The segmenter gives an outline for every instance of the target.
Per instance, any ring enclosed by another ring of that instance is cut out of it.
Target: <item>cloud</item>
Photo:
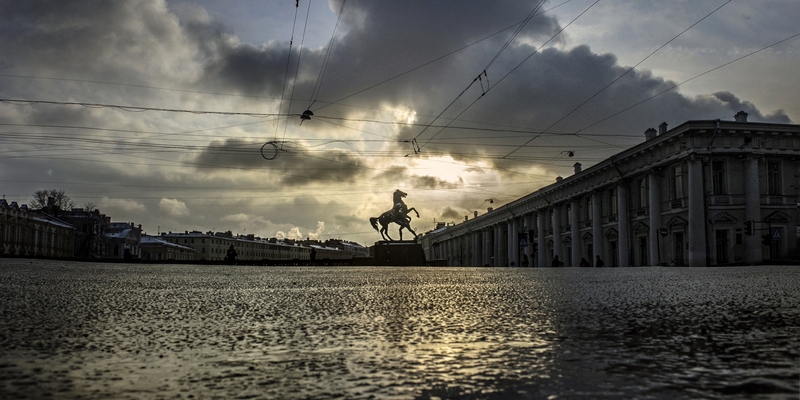
[[[143,214],[147,212],[146,206],[142,203],[135,200],[123,198],[116,198],[102,197],[98,206],[97,207],[102,209],[107,213],[112,213],[117,215],[121,212],[130,215],[137,216],[135,215]]]
[[[460,222],[464,217],[464,212],[455,209],[447,205],[442,211],[438,219],[436,220],[443,221],[451,221]]]
[[[763,115],[761,111],[758,110],[754,104],[748,101],[742,101],[733,94],[727,91],[718,91],[711,95],[723,103],[730,110],[738,110],[747,112],[752,119],[760,122],[781,123],[787,124],[792,122],[783,110],[778,110],[769,115]]]
[[[293,227],[287,232],[280,231],[276,232],[275,237],[279,239],[284,239],[299,240],[306,239],[301,233],[299,227]]]
[[[317,224],[317,229],[313,232],[309,232],[308,237],[313,240],[319,240],[321,234],[324,232],[325,228],[325,223],[322,221],[318,221]]]
[[[168,215],[172,217],[185,217],[190,215],[189,209],[185,203],[181,201],[176,199],[172,199],[162,198],[159,203],[159,209],[164,212]]]
[[[571,173],[574,161],[587,167],[643,140],[643,131],[664,121],[673,126],[691,119],[729,119],[741,109],[754,121],[788,123],[800,116],[792,89],[796,84],[797,44],[790,42],[671,90],[678,82],[787,36],[796,2],[769,1],[768,6],[732,3],[603,91],[635,62],[710,10],[645,1],[622,5],[601,2],[540,52],[536,50],[585,6],[572,2],[532,19],[508,47],[503,45],[534,4],[520,1],[404,2],[381,0],[346,3],[332,49],[327,48],[342,0],[313,4],[309,38],[302,49],[297,36],[289,54],[292,3],[260,3],[255,12],[247,2],[135,0],[108,2],[79,0],[67,2],[0,2],[0,34],[13,40],[0,41],[0,89],[7,98],[82,102],[184,110],[281,114],[273,117],[147,111],[40,104],[0,104],[0,118],[17,126],[3,128],[4,158],[0,158],[0,175],[8,180],[24,174],[29,181],[60,181],[72,196],[97,202],[110,216],[173,229],[227,230],[246,229],[249,234],[305,237],[334,235],[369,242],[376,238],[366,219],[388,210],[393,189],[407,189],[409,205],[420,208],[421,219],[411,225],[431,227],[433,218],[458,221],[492,197],[498,205]],[[271,141],[281,148],[270,161],[261,156],[260,148]],[[8,183],[7,192],[33,193],[33,183]],[[301,125],[297,114],[310,107],[316,115]],[[270,36],[257,41],[252,36],[268,31]],[[422,149],[416,155],[411,139]]]

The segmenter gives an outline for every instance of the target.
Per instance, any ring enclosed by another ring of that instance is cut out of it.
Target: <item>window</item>
[[[618,204],[617,193],[616,189],[612,189],[609,191],[610,203],[610,215],[616,215],[618,212]]]
[[[646,177],[639,180],[639,207],[644,208],[648,206],[648,188],[647,179]]]
[[[587,219],[588,221],[592,221],[593,217],[592,198],[590,195],[588,198],[587,196],[587,204],[586,208],[587,212]]]
[[[671,169],[671,191],[672,199],[680,199],[685,197],[684,189],[683,184],[683,169],[682,165],[677,165]]]
[[[777,195],[782,195],[782,187],[781,166],[779,161],[770,161],[767,163],[768,181],[768,195],[779,196]]]
[[[725,162],[721,160],[712,161],[712,186],[713,194],[718,195],[723,195],[728,194],[727,185]]]
[[[572,209],[571,204],[569,204],[566,206],[567,218],[567,226],[570,226],[571,228],[572,218]]]

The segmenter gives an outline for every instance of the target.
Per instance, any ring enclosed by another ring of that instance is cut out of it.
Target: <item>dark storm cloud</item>
[[[2,36],[6,38],[3,48],[4,56],[15,60],[15,67],[25,67],[21,72],[75,78],[81,77],[126,82],[139,81],[142,73],[155,72],[151,67],[159,67],[154,61],[163,62],[161,58],[173,51],[180,40],[180,32],[176,20],[168,15],[163,3],[151,1],[84,1],[55,2],[35,1],[22,2],[6,1],[0,3],[0,12]]]
[[[442,189],[455,188],[457,185],[432,175],[415,175],[413,169],[407,166],[395,165],[386,168],[376,169],[375,180],[379,182],[390,182],[396,185],[407,185],[416,189]]]
[[[752,103],[748,101],[743,101],[733,94],[727,91],[714,92],[713,96],[727,106],[729,110],[739,110],[747,112],[751,120],[762,122],[779,123],[791,123],[790,119],[782,109],[768,115],[763,115],[761,111]]]
[[[532,2],[516,1],[483,2],[471,1],[452,3],[371,1],[347,3],[342,16],[344,25],[331,52],[331,60],[319,89],[319,98],[327,101],[336,100],[421,66],[456,50],[497,33],[524,19],[534,6]],[[426,108],[437,104],[428,104],[428,100],[444,100],[440,94],[456,93],[463,88],[459,79],[463,77],[465,85],[480,72],[512,32],[513,28],[390,83],[380,85],[379,90],[369,90],[355,97],[356,103],[369,104],[384,101],[402,101]],[[555,19],[546,14],[533,18],[523,31],[521,37],[547,38],[558,30],[559,26]],[[338,11],[338,4],[331,6]]]
[[[461,221],[464,217],[463,213],[447,205],[442,211],[440,215],[436,220],[443,221]]]
[[[200,168],[218,168],[222,169],[235,168],[259,168],[265,166],[265,160],[262,156],[260,151],[263,144],[240,139],[230,138],[223,141],[215,140],[209,143],[190,163]]]
[[[259,47],[249,44],[241,43],[226,31],[225,27],[218,22],[213,20],[205,21],[192,20],[185,24],[186,31],[197,45],[204,63],[204,73],[197,83],[205,87],[216,90],[224,90],[228,92],[236,92],[253,96],[279,96],[282,90],[289,49],[266,45]]]
[[[333,183],[354,183],[371,172],[361,157],[349,151],[333,149],[317,154],[308,151],[302,144],[296,143],[276,145],[239,139],[227,139],[223,141],[213,141],[194,157],[190,163],[202,171],[225,171],[232,168],[250,170],[268,174],[272,182],[282,187],[294,187],[318,183],[328,184]]]

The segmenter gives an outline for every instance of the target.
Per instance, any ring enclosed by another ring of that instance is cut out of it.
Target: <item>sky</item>
[[[145,232],[224,231],[268,237],[343,239],[370,245],[381,238],[367,222],[392,207],[392,193],[398,188],[409,194],[405,202],[421,214],[410,223],[420,234],[434,228],[436,222],[458,222],[523,196],[572,174],[577,161],[587,168],[644,140],[644,131],[665,121],[671,128],[689,120],[731,120],[738,111],[748,112],[750,121],[784,123],[800,122],[800,29],[796,23],[800,2],[793,0],[734,1],[576,0],[527,1],[253,0],[221,1],[120,0],[24,1],[0,0],[0,190],[9,202],[29,203],[35,190],[63,189],[78,206],[93,205],[114,221],[141,224]],[[306,109],[314,113],[308,120],[300,117]],[[388,231],[397,240],[396,225]]]

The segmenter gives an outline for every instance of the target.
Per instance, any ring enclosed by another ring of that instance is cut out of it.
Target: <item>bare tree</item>
[[[68,211],[74,209],[75,204],[70,197],[66,194],[64,190],[51,189],[47,190],[39,190],[34,193],[30,205],[32,209],[43,209],[50,205],[50,200],[52,197],[52,205],[56,206],[60,210]]]

